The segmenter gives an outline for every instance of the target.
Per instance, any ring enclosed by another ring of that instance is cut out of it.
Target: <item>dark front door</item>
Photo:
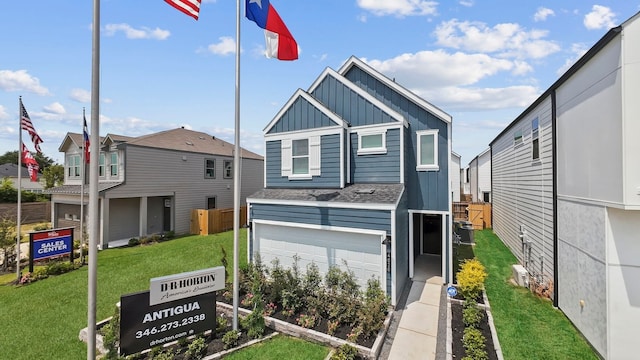
[[[170,198],[164,198],[163,201],[164,205],[163,210],[163,231],[170,231],[171,229],[171,213],[172,199]]]
[[[441,255],[442,253],[442,222],[441,215],[425,214],[423,216],[423,242],[422,251],[424,254]]]

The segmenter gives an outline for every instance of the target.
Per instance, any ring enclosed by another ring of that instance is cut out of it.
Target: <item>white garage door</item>
[[[309,263],[314,262],[319,268],[322,275],[326,274],[330,266],[336,265],[344,270],[348,269],[353,271],[362,289],[366,288],[367,280],[373,276],[379,279],[384,290],[386,286],[383,262],[385,260],[382,243],[384,232],[375,233],[365,230],[361,232],[345,231],[295,227],[283,225],[256,223],[254,227],[255,231],[253,251],[260,253],[263,264],[270,265],[273,259],[278,258],[282,266],[287,268],[291,266],[295,255],[299,256],[298,265],[301,271],[305,271]],[[348,266],[343,265],[345,260]]]

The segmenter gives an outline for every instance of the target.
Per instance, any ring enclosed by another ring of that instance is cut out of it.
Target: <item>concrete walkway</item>
[[[388,359],[393,360],[409,360],[414,359],[431,360],[436,358],[436,348],[438,341],[438,327],[441,296],[443,288],[440,265],[440,257],[423,255],[416,259],[413,282],[407,298],[389,354]],[[440,339],[441,342],[447,339]]]

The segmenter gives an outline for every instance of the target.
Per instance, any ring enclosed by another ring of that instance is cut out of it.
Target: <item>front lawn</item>
[[[321,345],[305,341],[300,339],[282,335],[278,335],[270,339],[231,354],[224,358],[230,360],[276,359],[299,360],[321,360],[326,357],[330,349]]]
[[[512,274],[511,265],[518,262],[510,251],[494,233],[491,229],[474,232],[476,244],[474,248],[475,255],[485,265],[488,275],[484,285],[486,290],[503,354],[505,359],[582,359],[599,359],[587,342],[560,310],[553,308],[552,303],[533,294],[529,290],[512,285],[509,281]]]
[[[87,326],[87,266],[71,272],[39,281],[26,286],[0,285],[0,322],[1,326],[0,357],[10,359],[86,359],[86,344],[78,340],[78,331]],[[127,248],[110,249],[99,252],[97,272],[97,319],[101,320],[112,315],[116,303],[123,294],[149,289],[150,278],[222,265],[220,246],[225,247],[229,264],[233,264],[233,232],[207,236],[189,236],[152,245]],[[246,264],[246,229],[240,231],[240,264]]]

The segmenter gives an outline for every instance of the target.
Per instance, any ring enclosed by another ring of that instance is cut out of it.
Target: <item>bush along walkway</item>
[[[549,300],[537,296],[527,289],[514,286],[509,281],[512,273],[511,266],[518,261],[491,229],[481,230],[474,233],[476,244],[474,251],[476,256],[487,269],[488,276],[485,282],[485,289],[491,305],[491,311],[500,342],[501,348],[505,359],[576,359],[585,360],[598,358],[587,342],[560,310],[554,308]]]

